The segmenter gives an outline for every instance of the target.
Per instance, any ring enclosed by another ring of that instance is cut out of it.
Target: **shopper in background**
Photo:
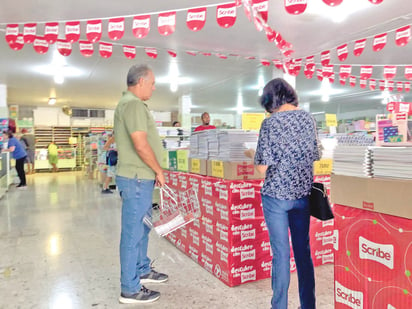
[[[174,121],[172,125],[174,127],[180,127],[181,125],[179,121]]]
[[[212,125],[208,124],[210,123],[210,117],[209,113],[205,112],[201,114],[202,125],[199,126],[195,128],[194,132],[208,130],[212,129],[216,129],[216,127]]]
[[[116,173],[116,165],[118,165],[113,163],[115,162],[111,162],[110,158],[111,156],[109,152],[114,151],[112,152],[117,152],[116,147],[114,135],[110,135],[108,139],[102,149],[106,151],[106,162],[107,168],[103,184],[102,193],[105,194],[110,194],[114,192],[112,191],[111,191],[109,187],[112,180]]]
[[[24,169],[24,164],[27,154],[24,148],[18,139],[13,136],[12,130],[8,130],[3,132],[3,143],[7,142],[7,148],[2,151],[12,153],[13,158],[17,161],[15,166],[20,182],[17,186],[17,188],[26,188],[26,177]]]
[[[28,130],[24,127],[21,132],[23,134],[21,138],[24,142],[26,145],[27,158],[26,159],[28,173],[26,174],[34,174],[35,172],[34,166],[35,162],[35,138],[34,134],[28,133]]]
[[[143,221],[144,217],[151,212],[153,191],[155,183],[159,186],[163,186],[165,182],[163,171],[159,164],[163,147],[152,115],[146,103],[150,98],[155,87],[155,75],[147,65],[134,65],[129,70],[127,77],[127,84],[128,88],[120,100],[115,110],[114,119],[114,127],[115,137],[118,153],[118,158],[116,183],[122,199],[122,215],[120,249],[121,283],[121,294],[119,298],[119,303],[146,303],[156,301],[160,296],[159,292],[147,289],[141,284],[152,282],[166,282],[169,276],[152,270],[147,252],[150,228]]]
[[[254,157],[256,168],[260,173],[266,173],[261,193],[264,215],[269,234],[271,247],[273,253],[272,266],[272,283],[273,295],[271,303],[273,309],[286,309],[288,305],[288,291],[290,280],[290,250],[288,228],[290,232],[298,276],[300,301],[302,309],[312,309],[316,308],[314,270],[311,255],[309,240],[310,215],[309,210],[309,196],[313,181],[313,162],[320,158],[317,142],[316,129],[314,120],[309,113],[298,108],[298,99],[295,91],[284,79],[276,78],[271,81],[264,87],[263,94],[260,100],[261,104],[271,116],[263,121],[261,126],[256,153],[249,150],[245,154]]]
[[[59,170],[57,166],[58,160],[58,148],[56,144],[52,141],[48,146],[48,160],[50,165],[52,165],[52,171],[54,172],[58,172]]]

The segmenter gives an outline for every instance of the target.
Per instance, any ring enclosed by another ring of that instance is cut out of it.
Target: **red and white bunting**
[[[57,42],[59,31],[59,23],[57,22],[49,22],[45,24],[44,33],[44,38],[49,44],[53,44]]]
[[[104,58],[110,58],[112,54],[113,50],[113,45],[111,43],[99,42],[99,54]]]
[[[354,50],[353,52],[355,56],[360,56],[362,53],[366,45],[366,39],[361,39],[356,41],[354,46]]]
[[[36,52],[40,54],[43,54],[47,52],[49,48],[49,44],[48,43],[44,38],[45,37],[38,37],[38,36],[34,39],[33,43],[33,47]]]
[[[66,22],[65,29],[66,40],[72,43],[75,42],[77,42],[80,38],[80,22],[78,21],[68,21],[70,22]]]
[[[372,75],[373,71],[373,66],[361,66],[360,71],[360,78],[365,80],[369,79]]]
[[[192,9],[189,9],[187,13],[187,17],[186,22],[188,28],[193,31],[197,31],[201,30],[204,26],[206,21],[206,15],[207,9],[205,8],[196,8]]]
[[[168,49],[170,50],[167,50],[168,54],[172,57],[175,58],[177,55],[176,51],[172,50]]]
[[[99,18],[98,20],[91,20],[87,21],[86,30],[86,36],[89,41],[93,43],[96,42],[100,41],[102,34],[102,22]]]
[[[384,78],[388,80],[392,80],[396,75],[397,67],[395,66],[384,66],[384,69],[383,74]]]
[[[88,41],[79,41],[79,49],[81,54],[85,57],[90,57],[92,56],[94,52],[94,48],[93,43],[91,43]]]
[[[273,59],[272,61],[274,65],[277,69],[283,70],[283,64],[281,60],[277,59]]]
[[[379,83],[379,89],[382,91],[384,91],[386,87],[386,81],[384,80],[380,80]]]
[[[143,38],[146,37],[150,30],[150,22],[151,16],[149,15],[140,15],[134,17],[133,22],[132,31],[135,37],[139,38]]]
[[[322,67],[322,76],[326,78],[330,78],[334,72],[333,69],[334,71],[334,66],[332,65],[327,65]]]
[[[266,36],[269,42],[274,42],[277,35],[277,32],[269,27],[268,26],[265,30]]]
[[[369,0],[369,2],[371,2],[373,4],[379,4],[383,2],[383,0]]]
[[[341,4],[343,0],[323,0],[323,2],[330,6],[336,6]]]
[[[210,56],[213,54],[209,52],[199,52],[201,55],[206,56]]]
[[[402,92],[403,90],[403,82],[398,82],[397,81],[396,86],[398,92]]]
[[[226,59],[229,58],[225,55],[220,53],[215,53],[215,57],[216,56],[221,59]]]
[[[195,51],[186,51],[186,53],[192,56],[196,56],[197,54],[197,52]]]
[[[321,54],[321,62],[322,66],[326,66],[329,65],[330,61],[330,52],[328,49],[327,51],[323,51]]]
[[[320,81],[322,81],[323,80],[322,69],[317,69],[316,71],[317,75],[317,79]]]
[[[261,59],[261,64],[264,66],[270,66],[271,64],[270,60],[265,59]]]
[[[230,4],[226,4],[217,6],[216,13],[216,17],[218,25],[224,28],[228,28],[233,26],[236,20],[237,14],[237,12],[236,3],[228,3]]]
[[[306,57],[306,64],[311,64],[315,65],[314,60],[314,56],[313,55],[311,56]]]
[[[360,86],[360,88],[365,89],[367,85],[367,79],[361,79],[359,80]]]
[[[339,60],[341,61],[345,61],[347,59],[348,55],[348,45],[346,44],[340,45],[342,46],[337,47],[337,55]]]
[[[122,17],[118,18],[113,18],[109,19],[108,26],[108,35],[111,40],[118,40],[122,38],[124,34],[125,30],[124,23],[124,18]]]
[[[68,56],[71,55],[72,49],[72,44],[66,40],[58,39],[56,43],[57,50],[58,50],[60,54],[64,56]]]
[[[123,52],[126,57],[126,58],[130,59],[134,59],[136,56],[136,50],[135,46],[132,46],[124,45],[122,49],[123,49]]]
[[[376,88],[376,80],[374,79],[369,79],[369,89],[371,90],[375,90]]]
[[[17,37],[19,34],[19,25],[17,24],[9,24],[6,26],[6,30],[5,37],[7,43],[10,44],[14,43],[17,39]]]
[[[176,23],[176,13],[177,12],[174,11],[170,12],[160,13],[158,17],[158,30],[161,35],[166,36],[170,35],[171,34],[175,31]]]
[[[315,70],[315,65],[311,63],[306,63],[304,69],[304,74],[307,79],[311,79],[313,77]]]
[[[404,74],[406,79],[411,80],[412,80],[412,66],[405,66]]]
[[[333,73],[329,78],[329,82],[332,83],[334,83],[335,79],[335,74]]]
[[[350,65],[341,65],[340,67],[339,76],[344,79],[347,79],[350,75],[352,70],[352,66]]]
[[[405,46],[410,41],[411,35],[411,29],[410,25],[399,28],[399,29],[396,30],[395,41],[398,46]]]
[[[254,13],[254,23],[256,27],[257,30],[260,31],[263,29],[265,24],[267,24],[268,16],[268,0],[252,0],[252,6]]]
[[[349,83],[351,87],[355,87],[356,83],[356,77],[354,76],[350,76],[349,79]]]
[[[36,38],[36,30],[37,24],[35,23],[27,23],[24,25],[23,32],[23,36],[25,44],[31,44]]]
[[[289,49],[287,50],[281,50],[282,53],[285,58],[287,58],[291,57],[294,52],[293,50]]]
[[[373,50],[377,52],[382,50],[386,45],[387,41],[387,33],[382,33],[384,34],[377,35],[374,37],[373,44]]]
[[[409,92],[411,88],[411,83],[409,82],[405,82],[404,84],[404,88],[406,92]]]
[[[156,59],[158,55],[158,53],[156,49],[154,48],[144,48],[147,55],[148,56],[151,58]]]
[[[348,79],[340,77],[339,78],[339,83],[342,85],[346,85],[346,80]]]
[[[393,91],[394,89],[394,82],[395,81],[392,80],[388,81],[388,89],[389,91]]]
[[[23,34],[19,34],[15,40],[11,43],[9,43],[10,48],[16,51],[21,50],[24,46],[24,41]]]
[[[284,0],[284,6],[287,13],[294,15],[298,15],[303,13],[306,10],[307,6],[307,0]]]

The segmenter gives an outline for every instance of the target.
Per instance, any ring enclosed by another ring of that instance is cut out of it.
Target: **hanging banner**
[[[307,0],[302,0],[298,1],[294,0],[284,0],[284,6],[287,13],[294,15],[298,15],[303,13],[306,10],[307,6]]]
[[[360,71],[360,78],[365,80],[369,79],[372,75],[373,71],[373,66],[361,66]]]
[[[314,60],[314,56],[313,55],[311,56],[306,57],[306,64],[315,66]]]
[[[156,49],[154,48],[145,48],[145,51],[147,55],[151,58],[156,59],[158,54]]]
[[[389,91],[393,91],[394,89],[394,82],[395,81],[392,80],[388,81],[388,89]]]
[[[40,54],[43,54],[47,52],[49,48],[49,44],[47,42],[44,38],[45,37],[36,37],[33,42],[33,47],[36,52]]]
[[[19,36],[19,25],[17,24],[8,24],[6,27],[6,31],[5,36],[6,42],[9,44],[14,43],[17,39],[18,34]]]
[[[37,24],[35,23],[27,23],[24,25],[23,32],[23,36],[25,44],[32,44],[36,37],[36,28]]]
[[[228,28],[233,26],[236,20],[237,12],[236,3],[228,3],[230,4],[226,4],[217,6],[216,13],[216,17],[218,25],[224,28]]]
[[[209,52],[200,52],[200,54],[202,54],[204,56],[210,56],[213,54]]]
[[[323,80],[322,69],[317,69],[316,71],[317,75],[317,79],[320,81],[322,81]]]
[[[124,18],[122,17],[118,18],[115,18],[109,19],[108,26],[108,35],[111,40],[118,40],[122,38],[124,34],[125,30],[124,23]]]
[[[274,65],[277,69],[283,70],[283,64],[281,60],[277,59],[273,59],[272,61]]]
[[[351,87],[355,87],[356,83],[356,77],[354,76],[350,76],[349,79],[349,83]]]
[[[161,35],[166,36],[170,35],[171,34],[175,31],[176,21],[176,12],[174,11],[170,12],[160,13],[158,17],[158,30]]]
[[[330,52],[329,50],[327,51],[323,51],[321,54],[321,62],[322,66],[326,66],[329,65],[330,61]]]
[[[177,55],[176,51],[172,50],[169,50],[167,51],[169,55],[175,58]]]
[[[130,59],[134,59],[136,55],[136,50],[135,46],[128,46],[124,45],[122,49],[123,49],[123,52],[126,57],[126,58]]]
[[[110,58],[112,54],[113,50],[113,45],[111,43],[99,42],[99,54],[104,58]]]
[[[334,67],[333,65],[327,65],[322,67],[322,76],[326,78],[330,78],[332,76]]]
[[[405,46],[409,41],[411,37],[411,29],[410,25],[406,26],[405,26],[396,30],[395,41],[398,46]]]
[[[396,86],[398,92],[402,92],[403,90],[403,82],[398,82],[397,81]]]
[[[13,43],[9,43],[10,48],[16,51],[21,50],[24,46],[24,41],[23,34],[19,34],[16,39],[15,39]]]
[[[379,4],[383,2],[383,0],[369,0],[369,2],[371,2],[373,4]]]
[[[360,88],[365,89],[367,85],[367,79],[361,79],[359,80],[360,86]]]
[[[57,39],[56,45],[57,49],[61,55],[65,56],[69,56],[71,54],[72,50],[72,45],[71,43],[64,40],[59,39],[58,41]]]
[[[376,88],[376,80],[374,79],[369,79],[369,89],[371,90],[375,90]]]
[[[373,50],[377,52],[381,50],[386,46],[387,40],[387,33],[382,33],[384,34],[377,35],[374,37],[373,44]]]
[[[386,83],[385,80],[380,80],[379,83],[379,89],[382,91],[384,91],[386,87]]]
[[[310,63],[306,63],[305,66],[304,70],[304,74],[307,79],[311,79],[313,77],[315,70],[315,65]]]
[[[65,29],[66,40],[71,43],[76,42],[80,39],[80,22],[78,21],[69,21],[71,22],[66,22]]]
[[[366,39],[356,40],[354,47],[354,51],[353,52],[355,56],[360,56],[362,53],[366,45]]]
[[[277,32],[272,29],[269,27],[267,28],[265,28],[265,33],[268,41],[270,42],[274,42],[277,35]]]
[[[90,57],[92,56],[94,51],[94,47],[93,44],[87,41],[79,41],[79,49],[81,53],[84,57]]]
[[[343,0],[323,0],[323,2],[330,6],[336,6],[341,4]]]
[[[341,61],[345,61],[347,59],[348,55],[348,48],[347,44],[345,44],[338,47],[337,48],[337,55],[339,60]]]
[[[143,38],[146,37],[150,30],[150,20],[151,16],[149,15],[141,15],[139,16],[135,16],[133,20],[133,27],[132,31],[135,37],[139,38]]]
[[[261,64],[264,66],[270,66],[270,64],[271,64],[269,60],[265,59],[261,59]]]
[[[340,67],[339,76],[344,79],[346,79],[350,76],[352,68],[352,66],[350,65],[341,65]]]
[[[98,20],[91,20],[87,21],[86,30],[86,36],[88,40],[89,41],[93,43],[96,42],[100,41],[102,34],[102,22],[99,18]]]
[[[45,24],[44,33],[44,38],[49,44],[53,44],[57,42],[59,31],[59,23],[55,22],[49,22]]]
[[[412,80],[412,66],[405,66],[405,69],[404,74],[406,79],[411,80]]]
[[[405,82],[404,84],[404,88],[406,92],[409,92],[411,87],[411,86],[410,82]]]
[[[195,51],[186,51],[186,53],[192,56],[196,56],[197,54],[197,52]]]
[[[267,23],[268,17],[268,0],[252,0],[252,7],[254,11],[254,23],[257,30],[260,31],[263,29],[263,25]],[[255,14],[257,15],[259,16],[255,16]]]
[[[206,15],[207,9],[205,8],[197,8],[193,9],[189,9],[187,13],[187,17],[186,22],[188,28],[193,31],[197,31],[201,30],[204,26],[206,21]]]
[[[227,56],[223,54],[219,53],[215,53],[215,57],[216,56],[221,59],[227,59]],[[262,65],[265,61],[265,59],[264,59],[261,61]],[[270,65],[270,62],[267,64]]]
[[[346,78],[339,77],[339,83],[342,85],[346,85]]]
[[[333,72],[332,74],[329,78],[329,82],[332,83],[334,83],[335,79],[335,75]]]
[[[389,80],[393,79],[396,75],[397,67],[395,66],[384,66],[384,70],[383,75],[385,79]]]

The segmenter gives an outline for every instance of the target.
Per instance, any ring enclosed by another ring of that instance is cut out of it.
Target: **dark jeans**
[[[16,166],[15,166],[18,176],[20,180],[20,185],[26,185],[26,178],[24,169],[24,165],[26,157],[25,155],[25,157],[18,159],[16,159]]]

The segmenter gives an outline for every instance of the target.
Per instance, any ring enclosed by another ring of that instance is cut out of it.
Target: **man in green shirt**
[[[151,213],[153,191],[155,183],[159,186],[163,186],[165,182],[163,171],[159,163],[162,150],[162,144],[152,115],[145,101],[149,100],[155,87],[155,77],[151,69],[145,65],[134,65],[129,70],[127,77],[127,91],[123,95],[116,108],[114,116],[114,130],[118,153],[117,173],[116,181],[122,200],[122,215],[120,249],[121,283],[121,294],[118,302],[127,304],[136,303],[146,303],[155,301],[160,297],[160,293],[146,288],[141,284],[152,282],[164,282],[168,280],[168,276],[153,270],[150,266],[150,260],[147,255],[149,227],[142,222],[146,215]]]

